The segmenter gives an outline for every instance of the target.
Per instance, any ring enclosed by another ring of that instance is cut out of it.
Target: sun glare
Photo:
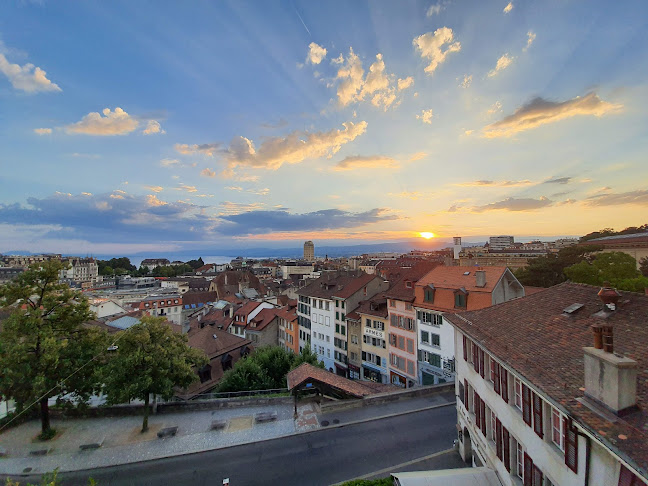
[[[421,232],[420,235],[422,238],[429,239],[433,238],[435,236],[434,233],[428,232]]]

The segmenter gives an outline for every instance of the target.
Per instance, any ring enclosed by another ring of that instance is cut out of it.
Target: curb
[[[269,442],[294,436],[299,436],[321,432],[334,429],[356,425],[378,420],[382,420],[415,413],[456,405],[456,401],[439,404],[401,412],[388,414],[329,426],[310,430],[297,432],[270,438],[246,442],[238,444],[216,447],[199,451],[183,452],[160,457],[128,462],[124,462],[102,466],[86,469],[59,469],[59,476],[64,478],[66,474],[73,473],[82,473],[85,471],[95,471],[102,470],[114,467],[152,462],[166,459],[203,453],[223,449],[240,447],[255,443]],[[43,472],[35,473],[0,474],[2,481],[12,477],[29,478],[34,477],[39,479]]]

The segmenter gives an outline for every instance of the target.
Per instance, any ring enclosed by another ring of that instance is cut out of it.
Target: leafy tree
[[[573,246],[561,249],[557,254],[551,254],[532,259],[526,267],[519,270],[515,273],[517,278],[523,285],[541,287],[549,287],[558,284],[568,279],[564,273],[564,269],[575,264],[590,258],[593,253],[602,249],[602,246],[590,245],[585,246]]]
[[[201,267],[205,265],[204,261],[203,261],[202,257],[200,257],[196,260],[191,260],[185,263],[189,266],[194,270]]]
[[[97,263],[98,267],[98,271],[100,275],[112,275],[112,273],[108,273],[109,270],[116,269],[122,269],[123,273],[124,274],[133,272],[137,270],[135,266],[131,264],[130,259],[126,257],[122,257],[118,258],[113,258],[109,260],[98,260]],[[115,270],[115,274],[118,274],[116,270]]]
[[[645,258],[640,259],[639,264],[640,268],[639,269],[642,275],[646,277],[648,277],[648,257],[643,257]]]
[[[608,281],[612,286],[622,290],[637,291],[641,291],[648,286],[648,278],[642,276],[636,267],[636,262],[634,258],[622,252],[607,252],[597,254],[591,262],[584,261],[566,268],[564,272],[569,279],[575,282],[584,283],[594,285],[602,285]]]
[[[278,346],[266,346],[257,349],[245,359],[238,361],[233,368],[225,373],[218,386],[218,391],[223,392],[285,388],[286,384],[286,376],[288,372],[305,362],[324,368],[323,364],[318,361],[317,355],[306,346],[299,356]]]
[[[611,236],[631,234],[640,233],[648,231],[648,223],[637,227],[632,226],[616,232],[613,228],[607,228],[587,234],[579,239],[582,241],[586,241],[597,238]]]
[[[149,399],[151,394],[156,394],[167,400],[173,396],[175,387],[186,388],[199,377],[193,367],[200,367],[207,363],[207,359],[203,352],[189,347],[185,335],[175,333],[162,317],[144,316],[139,323],[124,331],[120,332],[115,340],[119,347],[104,368],[104,380],[108,403],[113,404],[123,403],[135,399],[144,400],[144,414],[142,432],[148,431]]]
[[[15,399],[22,408],[40,402],[41,438],[46,439],[53,437],[55,433],[50,426],[48,399],[55,397],[68,396],[68,400],[83,401],[100,388],[96,373],[99,364],[97,358],[105,353],[106,335],[96,329],[83,327],[83,323],[95,316],[90,310],[86,299],[79,293],[70,289],[67,285],[58,283],[60,271],[64,268],[61,262],[55,260],[33,265],[13,281],[0,288],[0,306],[13,306],[12,314],[4,321],[0,336],[0,395]]]

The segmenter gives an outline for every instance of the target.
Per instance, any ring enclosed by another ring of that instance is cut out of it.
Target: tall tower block
[[[304,260],[309,262],[313,262],[315,260],[314,255],[314,245],[312,241],[307,241],[304,243],[303,258]]]
[[[459,259],[459,254],[462,250],[462,246],[461,237],[453,237],[453,247],[454,253],[453,258],[457,260]]]

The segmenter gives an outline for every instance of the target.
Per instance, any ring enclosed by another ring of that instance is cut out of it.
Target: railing
[[[288,388],[281,388],[277,389],[253,390],[248,391],[226,392],[218,392],[195,395],[177,395],[166,401],[158,400],[159,403],[167,402],[165,403],[182,402],[192,400],[230,399],[231,399],[266,396],[271,395],[286,395],[290,392]]]

